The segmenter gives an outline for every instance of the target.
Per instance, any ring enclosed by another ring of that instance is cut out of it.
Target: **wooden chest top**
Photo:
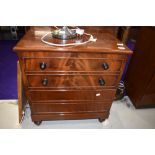
[[[84,45],[68,47],[56,47],[50,46],[46,44],[41,41],[41,37],[48,32],[49,32],[54,28],[50,27],[43,27],[40,29],[30,29],[24,36],[17,44],[14,48],[14,51],[31,51],[29,52],[36,51],[43,51],[58,52],[62,51],[67,52],[89,52],[98,53],[96,52],[106,53],[125,54],[132,54],[132,51],[129,49],[124,45],[125,49],[119,49],[117,43],[120,43],[120,41],[113,35],[109,33],[105,30],[101,28],[100,31],[96,29],[94,28],[96,27],[89,27],[89,29],[85,28],[85,32],[88,33],[92,34],[97,40],[96,42],[91,42]]]

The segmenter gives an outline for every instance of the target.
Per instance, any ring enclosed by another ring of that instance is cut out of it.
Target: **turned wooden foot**
[[[34,121],[34,125],[35,123],[38,127],[42,122],[43,121]]]
[[[103,118],[98,118],[98,121],[101,123],[106,120]]]

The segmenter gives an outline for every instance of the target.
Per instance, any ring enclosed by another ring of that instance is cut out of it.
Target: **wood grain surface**
[[[43,27],[42,29],[34,28],[27,32],[25,36],[18,42],[14,49],[18,55],[22,73],[22,78],[24,85],[24,89],[31,108],[31,117],[34,122],[39,125],[42,120],[50,120],[73,119],[83,119],[98,118],[100,122],[107,118],[108,118],[111,105],[115,95],[116,89],[121,77],[128,55],[133,53],[125,45],[123,50],[120,50],[116,44],[121,42],[112,34],[102,28],[100,30],[96,27],[87,27],[85,31],[94,35],[97,39],[97,41],[81,46],[62,48],[49,46],[41,42],[40,38],[44,34],[50,31],[52,27]]]
[[[53,29],[46,28],[48,29],[40,30],[35,29],[35,31],[31,29],[26,34],[18,43],[16,47],[13,49],[16,51],[41,51],[39,50],[46,51],[54,51],[77,52],[90,52],[88,53],[95,52],[110,53],[125,54],[129,54],[133,53],[124,45],[125,49],[121,49],[121,51],[116,44],[121,42],[113,35],[104,31],[91,31],[91,28],[85,29],[86,34],[87,33],[91,33],[98,40],[95,42],[91,42],[87,44],[79,46],[67,47],[56,47],[50,46],[42,42],[41,41],[41,37],[45,34],[54,29],[52,28]]]

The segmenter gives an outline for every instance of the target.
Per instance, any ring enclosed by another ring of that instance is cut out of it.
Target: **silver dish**
[[[59,29],[52,31],[52,37],[58,39],[65,40],[72,39],[77,37],[76,31],[74,30],[69,29],[67,26],[62,27],[61,29]]]

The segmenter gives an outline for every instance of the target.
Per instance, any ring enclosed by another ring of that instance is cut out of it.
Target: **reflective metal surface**
[[[65,40],[72,39],[77,37],[76,32],[75,30],[70,29],[66,26],[62,27],[61,29],[59,29],[52,31],[52,37],[55,38]]]

